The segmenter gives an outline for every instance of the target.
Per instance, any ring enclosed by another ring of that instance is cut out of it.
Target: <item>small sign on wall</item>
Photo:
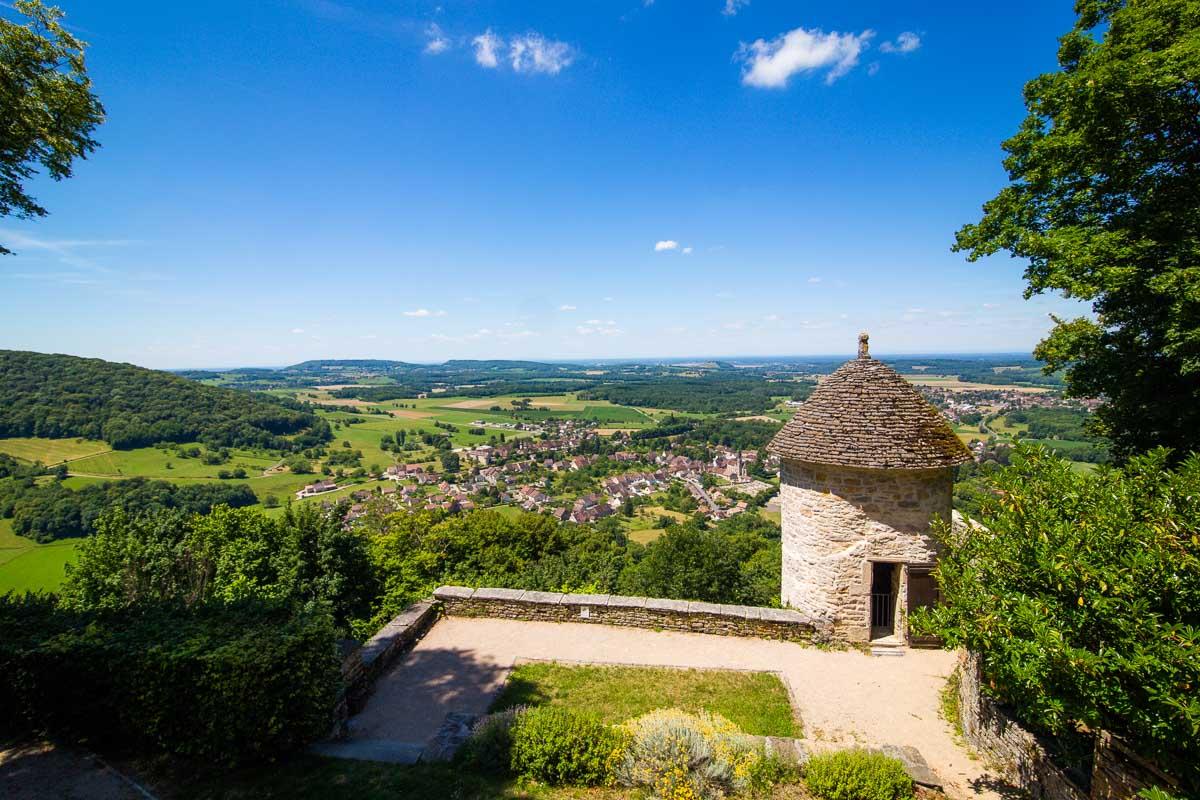
[[[580,609],[580,617],[586,619],[590,619],[590,606],[583,605]]]

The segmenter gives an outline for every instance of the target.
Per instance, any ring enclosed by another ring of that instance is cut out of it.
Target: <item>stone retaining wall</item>
[[[576,622],[723,635],[755,637],[805,642],[828,639],[823,631],[818,631],[810,619],[799,612],[790,610],[649,598],[606,595],[550,593],[525,590],[444,586],[434,591],[434,597],[441,602],[446,615],[491,617],[535,621]]]
[[[360,647],[348,655],[342,662],[343,691],[335,709],[335,739],[344,736],[346,719],[362,709],[377,679],[397,657],[412,647],[432,626],[438,617],[438,605],[432,598],[411,605],[392,620]]]
[[[1091,800],[1122,800],[1135,797],[1141,789],[1158,787],[1175,794],[1179,794],[1179,782],[1165,773],[1154,764],[1136,753],[1120,738],[1106,731],[1101,731],[1097,736],[1093,763]]]
[[[964,655],[959,662],[959,719],[965,740],[975,749],[1000,768],[1005,778],[1028,793],[1033,800],[1086,800],[1088,796],[1066,777],[1063,771],[1052,763],[1047,752],[1037,738],[1004,712],[999,705],[981,692],[981,675],[977,656]]]

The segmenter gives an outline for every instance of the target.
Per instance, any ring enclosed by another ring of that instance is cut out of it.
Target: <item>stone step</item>
[[[412,765],[418,763],[425,744],[404,742],[390,739],[348,739],[339,741],[328,741],[316,743],[309,748],[312,753],[327,757],[380,762],[404,765]]]
[[[872,645],[870,651],[872,656],[881,657],[904,657],[907,651],[902,647],[886,645]]]

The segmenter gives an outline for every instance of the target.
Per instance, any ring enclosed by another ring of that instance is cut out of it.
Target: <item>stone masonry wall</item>
[[[1136,797],[1140,790],[1153,787],[1159,787],[1173,794],[1181,794],[1178,781],[1165,773],[1153,763],[1134,752],[1123,740],[1107,731],[1100,731],[1097,736],[1093,762],[1091,800],[1122,800]]]
[[[871,561],[918,565],[932,565],[937,559],[937,545],[928,532],[934,516],[950,520],[953,479],[951,470],[873,470],[826,466],[783,460],[781,472],[782,548],[782,598],[785,605],[832,627],[836,637],[850,641],[866,641],[870,634]],[[907,597],[907,570],[897,569],[896,632],[902,635]]]
[[[825,640],[825,636],[802,613],[788,610],[637,597],[606,595],[552,593],[509,589],[442,586],[433,593],[447,615],[496,617],[521,620],[590,623],[654,629],[800,641]]]
[[[361,710],[377,679],[397,657],[407,651],[425,634],[438,618],[438,605],[431,599],[412,604],[388,623],[364,644],[349,654],[342,662],[343,691],[335,709],[335,738],[345,735],[344,726],[348,717]]]
[[[1006,714],[1000,706],[982,693],[978,657],[963,654],[959,667],[959,719],[965,740],[975,749],[1003,769],[1005,778],[1026,792],[1034,800],[1086,800],[1087,796],[1052,763],[1047,752],[1035,736]]]

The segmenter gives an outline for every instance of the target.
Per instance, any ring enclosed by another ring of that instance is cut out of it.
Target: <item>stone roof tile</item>
[[[971,454],[936,408],[929,404],[903,377],[881,362],[869,356],[864,333],[860,338],[859,357],[846,363],[821,383],[770,443],[769,450],[783,458],[812,463],[872,469],[930,469],[954,466],[971,460]]]

